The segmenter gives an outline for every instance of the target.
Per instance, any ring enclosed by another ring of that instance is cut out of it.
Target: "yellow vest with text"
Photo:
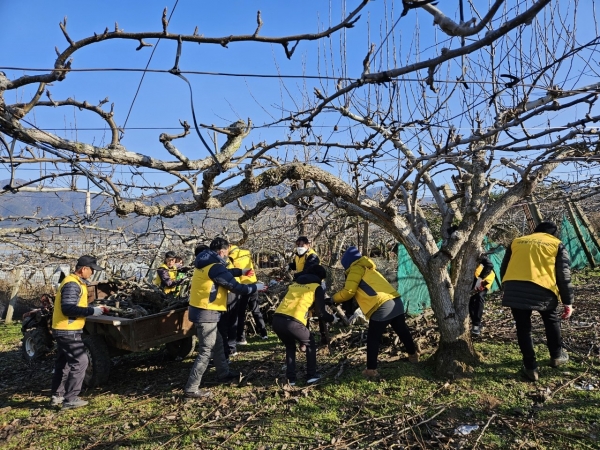
[[[86,284],[76,275],[71,274],[66,277],[65,278],[60,285],[55,299],[52,322],[52,328],[56,330],[75,331],[82,330],[85,323],[85,317],[69,318],[62,313],[61,303],[62,291],[63,286],[69,282],[73,282],[79,285],[81,292],[80,298],[77,306],[82,307],[88,307],[88,293]]]
[[[233,268],[246,269],[252,269],[254,272],[254,267],[252,259],[251,254],[248,250],[243,250],[236,246],[231,246],[229,253],[229,258],[232,262]],[[236,277],[237,281],[242,284],[253,284],[257,282],[256,274],[249,277],[247,276]]]
[[[316,253],[313,249],[309,249],[305,254],[301,256],[295,255],[294,260],[296,268],[296,272],[302,272],[304,269],[305,263],[308,256],[313,254],[316,255]]]
[[[157,273],[153,281],[153,284],[161,288],[165,294],[168,294],[176,291],[179,286],[170,286],[172,287],[164,286],[161,287],[162,281],[160,277]],[[165,264],[163,264],[157,268],[160,269],[167,269],[170,277],[174,282],[177,278],[178,271],[176,267],[171,269]]]
[[[317,283],[302,284],[296,283],[291,283],[285,296],[281,303],[277,308],[275,313],[290,316],[297,320],[305,325],[308,323],[309,311],[314,302],[316,289],[321,285]]]
[[[211,264],[201,269],[195,268],[192,278],[190,288],[190,305],[198,308],[217,311],[227,311],[227,296],[228,292],[226,288],[216,284],[211,280],[208,274],[209,270],[215,264]]]
[[[485,278],[482,280],[487,282],[486,288],[491,288],[493,283],[495,279],[495,274],[493,270],[492,270],[489,275]],[[483,270],[483,266],[481,263],[476,269],[474,275],[477,278],[482,271]]]
[[[559,246],[561,242],[558,238],[546,233],[533,233],[533,234],[521,237],[514,240],[511,245],[511,255],[506,272],[502,280],[503,283],[507,281],[527,281],[532,282],[553,292],[560,299],[559,291],[556,282],[556,273],[555,264]]]

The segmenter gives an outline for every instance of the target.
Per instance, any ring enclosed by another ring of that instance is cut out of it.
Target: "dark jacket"
[[[223,287],[229,291],[241,295],[249,295],[257,291],[256,284],[242,284],[237,282],[236,277],[242,276],[242,270],[238,268],[227,269],[228,261],[223,259],[216,253],[210,250],[205,250],[197,255],[194,264],[196,268],[201,269],[212,264],[214,264],[208,271],[209,278],[216,284]],[[217,322],[221,316],[221,312],[205,310],[189,305],[189,320],[194,323],[211,322]]]
[[[325,306],[325,293],[320,284],[322,280],[316,275],[312,274],[300,273],[294,277],[294,282],[300,284],[318,283],[319,285],[315,291],[315,299],[311,308],[310,309],[319,319],[329,323],[334,321],[334,316],[326,311]],[[297,323],[302,323],[289,316],[276,313],[274,316],[283,316],[289,319],[295,320]]]
[[[78,306],[81,295],[81,288],[76,282],[69,282],[64,285],[61,290],[61,301],[59,306],[64,316],[71,318],[92,316],[94,312],[93,307],[82,307]],[[61,336],[66,335],[81,334],[84,330],[56,330],[52,330],[53,335]],[[83,283],[87,284],[86,280],[80,279]]]
[[[305,271],[309,267],[314,265],[318,265],[320,264],[320,260],[317,254],[316,253],[312,253],[309,255],[305,254],[301,256],[297,255],[297,253],[294,255],[297,256],[301,258],[305,258],[305,261],[303,271],[297,273],[299,274]],[[297,270],[296,264],[295,260],[288,264],[288,269],[291,270]]]
[[[533,282],[525,281],[510,280],[502,282],[504,291],[502,305],[517,309],[544,311],[555,309],[558,305],[558,298],[553,292]],[[563,244],[559,244],[555,262],[556,283],[563,304],[568,305],[572,304],[574,299],[573,288],[571,282],[570,259],[567,251]],[[511,245],[507,249],[501,265],[500,274],[502,280],[506,273],[512,254]]]

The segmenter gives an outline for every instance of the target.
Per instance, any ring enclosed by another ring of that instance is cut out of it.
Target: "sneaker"
[[[269,339],[268,335],[263,335],[265,336],[261,336],[262,341],[263,340],[267,340]]]
[[[229,371],[228,374],[223,377],[218,378],[219,382],[222,382],[239,381],[240,375],[240,373],[238,372],[233,371]]]
[[[248,343],[246,339],[245,338],[241,338],[243,339],[236,341],[236,344],[239,345],[247,345]]]
[[[52,395],[51,399],[50,404],[52,407],[57,407],[62,406],[64,401],[64,397],[57,395]]]
[[[535,382],[538,381],[539,377],[539,373],[537,368],[533,369],[526,369],[524,365],[522,368],[522,373],[530,380]]]
[[[420,353],[416,352],[412,354],[411,353],[408,357],[408,360],[409,362],[414,364],[419,362]]]
[[[211,396],[212,394],[210,391],[206,390],[196,390],[198,391],[194,391],[186,392],[184,393],[184,397],[189,398],[207,398]]]
[[[74,398],[70,400],[63,403],[63,409],[73,409],[82,407],[86,406],[90,402],[81,399],[78,397],[74,397]]]
[[[294,386],[296,385],[296,381],[294,380],[288,380],[288,385],[290,386]]]
[[[479,326],[473,325],[471,329],[471,334],[477,336],[479,336],[481,333],[481,326]]]
[[[313,376],[308,378],[307,380],[307,384],[314,384],[321,380],[321,375],[317,374]]]
[[[238,356],[238,352],[236,351],[234,351],[230,353],[229,356],[230,357],[234,357]]]
[[[550,362],[550,366],[553,367],[557,367],[565,364],[569,361],[569,357],[567,351],[563,349],[561,349],[561,353],[558,358],[552,358]]]
[[[368,378],[375,378],[379,376],[379,374],[377,370],[375,369],[366,369],[362,371],[362,375]]]

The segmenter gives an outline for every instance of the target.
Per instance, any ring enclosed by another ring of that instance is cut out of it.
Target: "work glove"
[[[561,314],[561,319],[566,319],[570,318],[572,314],[574,309],[573,309],[572,305],[564,305],[564,311],[562,315]]]
[[[478,291],[482,291],[486,289],[485,288],[484,282],[481,278],[477,278],[474,288],[474,290]]]
[[[254,275],[255,273],[253,269],[249,268],[250,269],[242,269],[242,275],[245,276],[250,277]]]
[[[257,288],[258,293],[259,292],[263,292],[267,290],[267,286],[263,283],[262,282],[258,282],[255,284]]]
[[[332,322],[331,323],[332,325],[335,324],[340,321],[340,318],[336,315],[334,313],[333,318],[334,318]]]
[[[103,307],[93,307],[93,316],[100,316],[104,314],[105,314],[106,309]]]

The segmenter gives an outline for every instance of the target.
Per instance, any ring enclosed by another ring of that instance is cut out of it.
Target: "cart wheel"
[[[32,362],[44,356],[52,349],[53,345],[51,338],[45,330],[41,328],[33,328],[23,332],[22,347],[22,356],[26,362]]]
[[[197,340],[196,336],[190,337],[167,343],[166,348],[168,352],[172,357],[176,358],[180,358],[184,359],[192,355],[193,351],[194,351]]]
[[[87,355],[89,359],[89,363],[84,378],[84,384],[89,387],[96,387],[105,383],[109,377],[111,362],[107,345],[103,337],[96,335],[87,335],[83,337],[83,342],[85,346]]]

